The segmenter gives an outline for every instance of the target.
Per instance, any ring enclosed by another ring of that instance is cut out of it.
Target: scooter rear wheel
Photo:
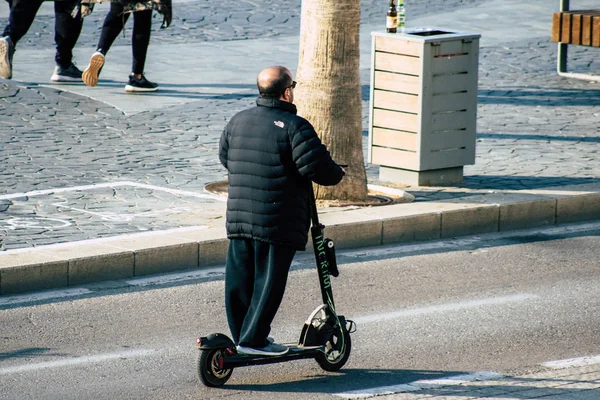
[[[322,369],[329,372],[334,372],[340,370],[345,365],[349,358],[351,350],[351,344],[350,333],[345,329],[338,329],[332,336],[330,340],[326,344],[327,349],[324,353],[320,353],[315,359]]]
[[[204,385],[211,387],[216,387],[224,385],[232,375],[233,369],[224,369],[221,367],[223,358],[226,356],[226,349],[222,348],[217,349],[201,350],[197,362],[197,376]]]

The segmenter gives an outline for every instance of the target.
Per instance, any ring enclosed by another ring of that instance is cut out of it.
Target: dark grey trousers
[[[267,337],[270,331],[272,322],[282,301],[286,285],[288,273],[296,250],[290,247],[262,242],[257,240],[243,239],[232,239],[229,244],[226,265],[225,290],[225,300],[227,316],[232,338],[235,343],[243,346],[260,348],[268,344]]]

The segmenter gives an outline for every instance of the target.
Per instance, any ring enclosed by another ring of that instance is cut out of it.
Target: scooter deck
[[[299,359],[313,358],[325,350],[325,346],[299,346],[295,344],[291,345],[286,345],[290,349],[287,353],[277,356],[253,355],[238,353],[234,355],[228,356],[223,359],[223,368],[233,368],[242,366],[270,364]]]

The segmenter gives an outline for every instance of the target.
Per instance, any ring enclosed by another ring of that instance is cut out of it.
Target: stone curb
[[[322,213],[320,219],[326,227],[327,236],[334,240],[337,248],[344,249],[439,239],[461,236],[578,222],[600,219],[600,183],[537,190],[483,194],[445,201],[420,202]],[[226,234],[224,228],[184,228],[76,242],[0,252],[0,294],[12,294],[176,271],[224,264],[227,246]]]

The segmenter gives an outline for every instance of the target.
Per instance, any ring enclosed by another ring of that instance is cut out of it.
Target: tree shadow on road
[[[504,87],[499,90],[478,90],[478,103],[484,105],[496,105],[500,104],[526,106],[545,106],[549,107],[566,106],[592,107],[600,105],[600,89],[587,89],[589,90],[566,88],[546,88],[533,86],[531,87]]]
[[[239,93],[241,92],[223,93],[197,92],[190,91],[167,89],[161,88],[156,92],[151,92],[141,93],[146,95],[179,98],[194,99],[217,100],[236,100],[244,98],[253,98],[258,97],[258,93]]]
[[[600,83],[597,89],[561,88],[554,88],[550,89],[541,87],[522,87],[520,86],[489,90],[483,89],[478,89],[477,102],[481,105],[502,105],[525,106],[544,106],[548,107],[567,106],[592,107],[600,105]],[[361,85],[361,97],[363,101],[370,101],[370,85]]]
[[[347,369],[340,372],[308,377],[304,380],[291,382],[268,384],[229,384],[220,389],[272,393],[312,393],[337,394],[342,398],[351,398],[372,397],[385,394],[411,393],[416,397],[443,396],[443,398],[475,398],[493,396],[494,398],[519,399],[544,397],[550,395],[562,398],[595,399],[594,390],[589,389],[589,383],[582,374],[575,378],[559,371],[543,377],[534,375],[524,376],[491,376],[469,381],[464,376],[470,372],[448,371],[369,369]],[[347,393],[366,389],[373,394]]]
[[[522,176],[486,175],[472,175],[464,177],[464,181],[456,187],[463,187],[475,189],[494,190],[528,190],[554,188],[555,189],[566,186],[588,184],[596,183],[600,182],[600,178],[592,177],[539,176],[530,176],[526,175]]]
[[[53,354],[49,352],[53,349],[47,348],[40,348],[34,347],[32,348],[27,348],[10,351],[4,352],[0,352],[0,361],[12,359],[42,357],[55,356],[59,354]]]
[[[577,191],[576,185],[593,184],[600,183],[600,178],[592,177],[564,177],[542,176],[531,176],[527,175],[519,176],[489,175],[469,175],[464,177],[463,182],[451,186],[441,187],[402,187],[402,189],[415,196],[415,202],[452,200],[460,198],[484,195],[495,193],[514,193],[519,191],[551,189],[553,192],[562,191]],[[585,192],[594,191],[583,188],[578,190]]]
[[[532,140],[546,142],[550,142],[555,141],[559,142],[592,143],[600,143],[600,138],[596,136],[562,136],[552,135],[530,134],[525,133],[523,134],[487,133],[477,133],[477,139],[509,140]]]
[[[222,389],[249,391],[282,392],[325,393],[330,393],[346,392],[371,388],[407,384],[421,380],[443,379],[452,376],[463,375],[469,373],[462,371],[449,371],[398,369],[343,369],[335,373],[321,373],[304,377],[304,379],[291,382],[286,382],[267,384],[227,384]],[[235,376],[231,379],[235,381]]]

